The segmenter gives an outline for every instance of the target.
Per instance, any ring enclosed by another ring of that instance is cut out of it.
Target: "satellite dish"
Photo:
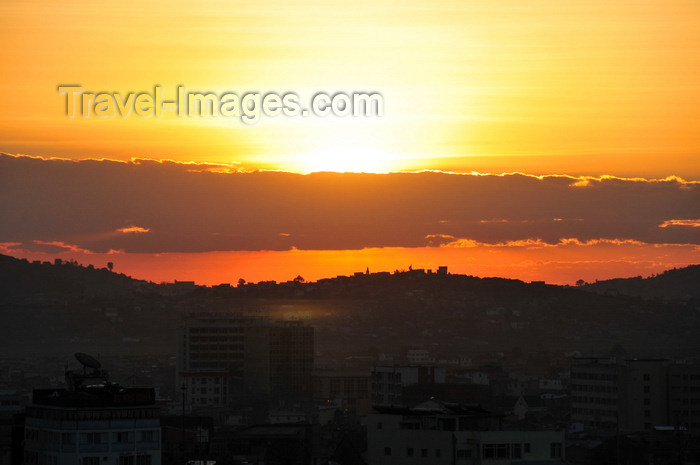
[[[78,352],[75,354],[75,358],[85,367],[96,369],[98,369],[101,367],[101,363],[93,357],[87,354]]]

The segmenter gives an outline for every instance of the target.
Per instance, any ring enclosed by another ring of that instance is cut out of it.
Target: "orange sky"
[[[554,246],[505,246],[483,245],[468,249],[457,249],[446,247],[396,248],[380,248],[339,251],[299,251],[224,252],[151,254],[106,254],[77,252],[73,251],[49,254],[5,249],[0,244],[0,253],[7,253],[31,260],[75,260],[84,265],[93,264],[98,267],[105,267],[109,261],[114,263],[114,271],[154,282],[194,281],[198,284],[209,285],[228,283],[235,285],[241,278],[249,282],[274,280],[280,282],[288,281],[300,275],[308,281],[365,271],[368,266],[371,272],[417,269],[436,270],[438,266],[449,264],[449,272],[486,277],[497,276],[527,281],[542,280],[552,284],[573,284],[580,279],[590,282],[624,276],[648,276],[675,267],[681,267],[700,262],[700,248],[690,245],[672,245],[656,246],[640,243],[573,244]]]
[[[700,179],[700,79],[700,4],[695,1],[518,1],[407,1],[371,0],[349,3],[330,1],[100,1],[0,2],[0,58],[0,152],[48,158],[130,160],[134,158],[220,164],[231,170],[273,169],[307,173],[320,170],[377,172],[430,169],[459,172],[550,174],[592,176]],[[421,247],[355,252],[348,266],[340,252],[314,252],[302,259],[294,252],[282,253],[290,266],[279,272],[263,252],[231,278],[270,275],[282,280],[291,269],[316,277],[346,273],[369,264],[372,269],[446,265],[471,274],[496,274],[562,282],[579,275],[584,278],[642,274],[683,263],[697,263],[697,234],[686,234],[682,248],[668,248],[661,239],[646,246],[597,246],[510,250],[501,254],[486,246],[471,249],[469,259],[454,249]],[[270,117],[250,126],[226,117],[180,118],[170,114],[160,118],[67,118],[57,86],[76,83],[88,90],[126,93],[149,91],[159,84],[170,97],[179,84],[196,91],[229,92],[297,92],[304,104],[315,92],[380,92],[384,98],[384,116],[371,118]],[[233,252],[237,264],[250,253],[228,248],[217,255],[187,256],[202,282],[230,281],[224,258]],[[162,262],[144,255],[122,260],[133,265],[134,275],[151,279],[182,279],[157,270]],[[31,250],[32,240],[74,242],[48,227],[42,234],[23,237],[0,231],[0,243],[24,243],[10,250]],[[0,209],[22,208],[14,192],[0,186]],[[615,235],[613,229],[577,239],[638,240],[634,234]],[[672,216],[662,220],[698,221],[700,214],[692,199],[680,217]],[[553,236],[553,226],[515,238],[522,240]],[[672,227],[695,231],[691,223]],[[216,269],[222,279],[209,278]]]

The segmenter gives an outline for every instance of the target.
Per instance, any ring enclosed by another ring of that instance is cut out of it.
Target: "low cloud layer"
[[[105,160],[72,161],[0,155],[0,242],[16,244],[24,249],[45,250],[50,247],[106,253],[112,251],[143,253],[274,250],[333,250],[375,247],[466,247],[479,243],[523,246],[529,240],[534,247],[574,240],[584,244],[591,241],[635,241],[654,244],[700,244],[700,183],[674,179],[658,180],[556,176],[538,177],[520,174],[498,175],[472,175],[441,173],[350,174],[322,173],[307,175],[279,172],[236,173],[222,166],[136,160],[129,163]]]

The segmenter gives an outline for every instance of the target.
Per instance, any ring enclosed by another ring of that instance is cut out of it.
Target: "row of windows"
[[[682,386],[675,385],[671,386],[671,389],[675,391],[690,392],[700,392],[700,386]]]
[[[611,417],[617,417],[617,412],[613,410],[596,409],[582,408],[572,408],[572,414],[590,415],[604,417],[602,416]]]
[[[617,381],[617,374],[599,373],[571,372],[571,379],[581,379],[594,380],[613,381]]]
[[[224,401],[220,398],[207,398],[204,397],[200,398],[194,398],[193,397],[192,402],[197,405],[217,405],[223,402]]]
[[[119,465],[152,465],[152,457],[149,455],[137,455],[135,456],[121,456],[119,459]]]
[[[700,398],[672,398],[671,401],[674,404],[681,404],[686,405],[691,404],[700,404]]]
[[[429,457],[429,448],[420,448],[420,456],[424,458]],[[384,447],[384,456],[392,456],[392,447]],[[406,448],[406,456],[410,457],[414,457],[414,448]],[[434,458],[441,458],[441,449],[434,449]]]
[[[213,394],[220,394],[221,390],[221,389],[217,387],[215,388],[207,388],[201,387],[203,388],[192,388],[191,390],[191,394],[193,395],[198,393],[202,394],[206,394],[210,392]],[[225,388],[224,391],[225,393]]]
[[[401,372],[377,372],[375,371],[371,373],[372,379],[383,380],[385,379],[389,381],[400,382],[402,378]]]
[[[242,364],[242,354],[238,353],[232,353],[232,357],[228,357],[224,354],[218,352],[213,354],[211,353],[191,353],[189,357],[190,360],[205,360],[213,363],[218,361],[219,365],[215,365],[219,368],[221,367],[220,363],[237,363]]]
[[[49,445],[76,445],[76,433],[62,433],[55,431],[40,430],[28,427],[25,431],[25,439],[28,441],[39,441],[44,444]],[[159,441],[159,430],[140,430],[138,431],[128,431],[112,432],[112,443],[120,443],[145,442],[154,442]],[[108,444],[108,432],[86,432],[79,434],[80,445]]]
[[[216,385],[221,384],[226,381],[224,377],[208,378],[203,378],[195,377],[190,380],[191,384],[198,384],[205,385],[209,383],[216,384]]]
[[[244,350],[244,344],[238,344],[234,343],[226,344],[209,344],[198,343],[190,345],[191,352],[200,351],[221,351],[236,352],[240,352]]]
[[[571,387],[572,391],[596,392],[600,392],[617,393],[618,391],[617,386],[601,385],[572,384]]]
[[[221,334],[232,333],[243,334],[243,327],[194,327],[189,329],[189,334]]]
[[[700,374],[671,374],[672,378],[678,379],[689,380],[700,380]]]
[[[214,342],[243,342],[244,340],[243,336],[235,335],[227,335],[225,336],[191,336],[189,339],[191,343]]]
[[[576,396],[572,396],[572,400],[575,402],[586,403],[598,404],[611,405],[617,405],[617,398],[601,397],[596,397]]]
[[[521,459],[523,455],[531,452],[531,443],[518,443],[516,444],[484,444],[481,448],[481,459]],[[557,441],[556,443],[550,443],[550,458],[562,458],[563,444]],[[472,458],[473,450],[469,449],[459,449],[454,453],[458,459]],[[418,448],[408,447],[405,453],[406,457],[413,457],[418,456]],[[420,457],[425,458],[429,457],[429,448],[420,448]],[[392,456],[392,448],[388,446],[384,448],[384,456]],[[434,449],[434,458],[441,458],[441,449]]]
[[[146,407],[142,408],[122,408],[110,410],[85,410],[85,411],[45,409],[40,407],[27,407],[27,416],[34,418],[69,421],[89,421],[108,420],[156,418],[158,415],[158,407],[150,408]]]
[[[149,455],[137,455],[135,456],[120,456],[118,464],[121,465],[152,465],[152,457]],[[98,456],[96,457],[84,457],[80,463],[80,465],[101,465],[106,462],[107,462],[107,458]]]
[[[242,362],[239,360],[232,361],[232,360],[223,360],[216,359],[212,360],[207,357],[197,357],[205,360],[203,361],[192,361],[188,364],[190,369],[194,370],[201,369],[201,370],[210,369],[220,370],[224,367],[231,372],[242,368]]]

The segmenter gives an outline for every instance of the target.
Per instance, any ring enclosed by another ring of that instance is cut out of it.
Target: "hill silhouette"
[[[683,268],[667,270],[662,273],[645,278],[640,276],[631,278],[621,278],[599,281],[585,285],[582,289],[598,293],[616,293],[647,298],[666,299],[676,300],[700,299],[700,265],[692,265]]]
[[[514,350],[519,353],[547,352],[561,354],[576,351],[586,354],[604,354],[616,347],[636,356],[684,356],[700,354],[700,344],[696,337],[700,329],[700,317],[692,300],[652,300],[618,293],[592,292],[592,286],[574,288],[506,279],[432,273],[423,270],[389,273],[359,274],[310,282],[263,283],[211,287],[195,286],[190,283],[157,284],[136,280],[109,271],[72,264],[33,263],[0,255],[0,332],[7,354],[38,355],[55,352],[83,351],[116,355],[143,354],[174,354],[177,326],[189,312],[234,313],[256,312],[277,319],[303,319],[315,327],[316,351],[324,357],[340,360],[351,355],[403,351],[407,347],[426,347],[439,356],[465,356]],[[695,268],[673,270],[645,281],[684,297]]]

